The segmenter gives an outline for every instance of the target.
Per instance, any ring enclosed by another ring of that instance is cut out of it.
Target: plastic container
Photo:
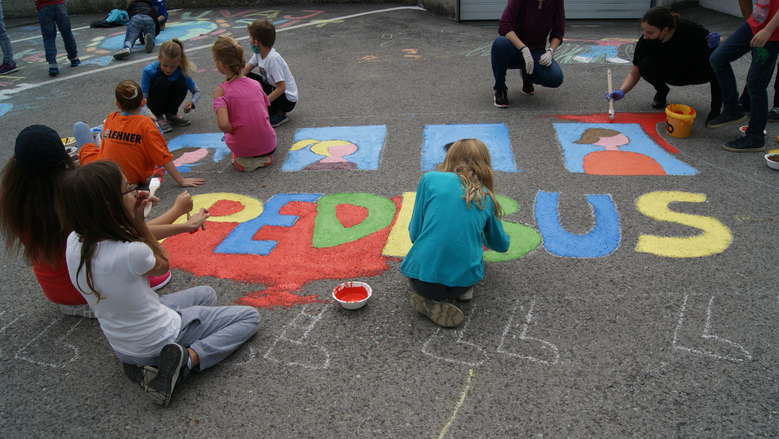
[[[765,160],[768,167],[775,170],[779,170],[779,154],[775,153],[770,153],[764,155]]]
[[[372,288],[367,283],[356,281],[352,281],[339,284],[332,290],[332,296],[344,309],[351,310],[355,310],[363,307],[368,301],[372,294]]]
[[[697,114],[695,108],[681,104],[670,104],[665,108],[666,118],[666,130],[669,135],[679,138],[685,138],[690,136],[695,119]]]

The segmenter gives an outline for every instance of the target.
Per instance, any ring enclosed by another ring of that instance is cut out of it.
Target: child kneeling
[[[214,290],[207,286],[196,287],[159,297],[148,285],[147,277],[168,272],[168,260],[165,252],[150,231],[144,219],[144,208],[149,202],[145,192],[139,192],[129,185],[116,164],[108,161],[99,161],[76,169],[63,177],[58,206],[59,219],[73,232],[67,237],[66,258],[69,275],[74,286],[85,298],[98,319],[101,329],[131,380],[142,386],[159,405],[168,406],[175,387],[192,371],[200,371],[219,363],[250,338],[257,330],[260,318],[256,309],[243,306],[213,307],[217,299]]]
[[[489,152],[485,144],[477,139],[462,139],[450,145],[440,172],[428,172],[419,181],[409,230],[410,238],[413,244],[401,266],[401,272],[409,278],[413,291],[409,297],[414,308],[440,326],[447,327],[459,326],[465,319],[462,311],[448,299],[469,300],[473,297],[473,286],[484,278],[483,246],[502,252],[508,251],[510,240],[500,221],[502,210],[494,195],[493,172],[491,168]]]

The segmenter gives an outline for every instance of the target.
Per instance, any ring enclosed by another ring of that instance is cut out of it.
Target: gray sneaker
[[[440,326],[449,328],[459,326],[464,321],[464,313],[458,307],[451,303],[435,301],[427,299],[414,292],[409,292],[409,300],[417,312],[424,315],[436,324]]]
[[[459,301],[468,302],[466,301],[471,301],[473,298],[473,288],[471,287],[465,292],[456,298]]]
[[[154,34],[150,33],[144,34],[145,50],[146,53],[150,53],[154,50],[155,44],[155,38]]]
[[[129,48],[124,48],[114,53],[114,55],[113,56],[115,60],[124,60],[130,57],[131,52]]]
[[[173,129],[171,125],[166,119],[160,118],[156,121],[162,133],[168,133],[172,131],[173,131]]]
[[[168,122],[174,126],[183,127],[188,126],[192,123],[189,120],[178,116],[174,114],[168,114],[164,117]]]

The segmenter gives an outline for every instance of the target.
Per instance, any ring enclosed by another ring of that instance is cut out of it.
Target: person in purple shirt
[[[494,89],[494,105],[502,109],[509,106],[505,78],[508,69],[521,69],[523,80],[522,94],[534,95],[534,84],[552,88],[558,88],[563,83],[563,74],[559,65],[554,59],[554,53],[563,41],[565,23],[564,0],[509,0],[500,19],[498,31],[499,35],[493,43],[491,51],[492,68],[495,80]]]

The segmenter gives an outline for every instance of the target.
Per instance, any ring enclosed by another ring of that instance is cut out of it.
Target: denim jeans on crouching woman
[[[132,48],[136,40],[142,35],[150,34],[154,37],[155,33],[155,25],[153,17],[143,14],[137,14],[131,18],[127,25],[126,33],[124,43],[124,48]]]
[[[4,21],[2,2],[2,0],[0,0],[0,50],[2,50],[3,54],[2,64],[12,65],[14,61],[13,60],[13,54],[11,45],[9,37],[8,37]]]
[[[57,52],[56,43],[57,29],[60,32],[67,52],[68,59],[72,61],[78,57],[76,42],[72,33],[71,26],[67,10],[64,4],[53,4],[42,7],[38,12],[38,17],[45,50],[45,58],[50,66],[57,64],[56,58]]]
[[[710,57],[712,68],[719,82],[723,101],[723,113],[731,114],[740,112],[736,82],[731,63],[751,51],[752,60],[748,71],[746,87],[749,95],[750,109],[750,120],[747,134],[762,137],[767,122],[768,102],[766,89],[772,77],[779,52],[779,41],[769,41],[764,48],[753,48],[749,46],[753,36],[751,29],[747,23],[743,23],[733,34],[714,51]]]
[[[492,43],[491,56],[492,68],[495,81],[494,89],[506,89],[505,81],[507,69],[520,69],[523,73],[525,70],[525,64],[521,51],[516,48],[506,37],[500,36]],[[563,83],[563,73],[559,64],[554,59],[549,66],[543,66],[538,63],[540,56],[544,54],[545,50],[541,49],[539,50],[531,50],[535,65],[534,66],[533,73],[530,77],[532,83],[540,85],[544,87],[557,88]]]

